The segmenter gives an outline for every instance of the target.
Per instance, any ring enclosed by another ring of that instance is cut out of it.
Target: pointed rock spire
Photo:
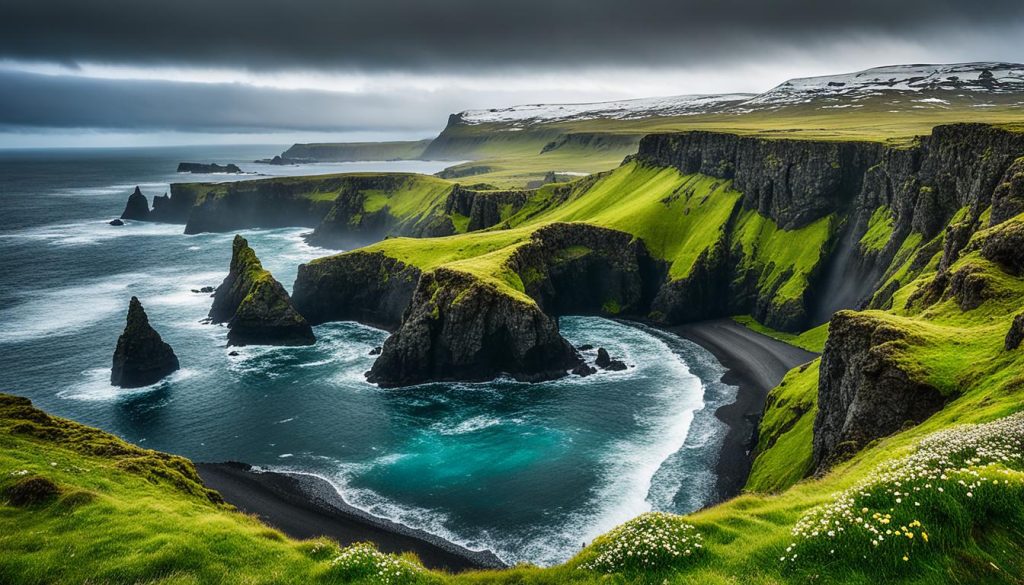
[[[130,301],[125,328],[117,343],[113,358],[111,377],[111,383],[116,386],[130,388],[150,385],[180,368],[179,361],[172,349],[151,326],[144,309],[137,297],[133,296]]]
[[[209,315],[211,321],[215,323],[227,323],[229,328],[228,345],[308,345],[315,342],[315,337],[308,322],[294,307],[286,290],[262,265],[255,253],[243,237],[236,235],[234,240],[231,264],[229,274],[217,289]]]
[[[150,212],[148,200],[137,185],[134,191],[129,197],[124,210],[120,217],[121,219],[138,220],[148,220]]]

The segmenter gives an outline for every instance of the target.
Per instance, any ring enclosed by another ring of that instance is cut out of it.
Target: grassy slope
[[[25,404],[24,400],[0,394],[0,489],[5,493],[25,477],[43,477],[60,486],[60,496],[30,507],[0,505],[0,582],[26,584],[34,583],[135,582],[210,583],[225,581],[256,583],[304,582],[322,575],[326,566],[316,562],[315,544],[291,541],[252,518],[232,511],[228,506],[211,501],[188,461],[131,446],[105,433],[69,421],[47,416]]]
[[[442,265],[474,274],[518,298],[529,301],[519,277],[504,266],[510,256],[536,229],[554,222],[582,222],[627,232],[643,241],[654,256],[668,262],[670,279],[687,277],[699,255],[722,237],[728,222],[740,204],[741,194],[731,189],[731,182],[700,175],[683,175],[674,169],[654,168],[632,162],[594,179],[559,185],[547,185],[533,192],[525,207],[491,230],[432,239],[392,238],[367,247],[365,251],[379,251],[427,271]],[[743,252],[743,267],[757,272],[759,290],[772,292],[778,303],[799,298],[807,287],[808,276],[816,267],[834,227],[832,218],[825,218],[798,230],[779,230],[772,221],[751,210],[740,214],[733,236],[735,246]]]

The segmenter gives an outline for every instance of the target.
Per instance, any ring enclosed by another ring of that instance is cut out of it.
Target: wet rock
[[[121,226],[125,225],[123,221],[120,219],[116,218],[108,222],[110,226]]]
[[[212,323],[228,323],[228,345],[309,345],[315,343],[315,337],[308,322],[295,308],[286,290],[263,266],[244,238],[236,234],[233,244],[232,258],[229,274],[216,290],[209,316]]]
[[[573,375],[584,377],[597,373],[597,369],[595,367],[582,363],[577,366],[570,371]]]
[[[235,357],[239,356],[240,355],[238,351],[237,351],[231,350],[233,351],[228,352],[228,356]]]
[[[612,359],[604,369],[608,371],[622,371],[627,369],[627,365],[623,362],[619,360]]]
[[[119,219],[125,219],[143,221],[150,219],[150,211],[148,201],[145,195],[141,191],[137,185],[134,191],[128,198],[125,208]]]
[[[379,346],[372,348],[369,353],[369,355],[380,355],[382,352],[382,346]]]
[[[1024,312],[1015,317],[1005,338],[1004,345],[1005,350],[1009,351],[1018,349],[1024,339]]]
[[[591,344],[585,344],[578,346],[578,350],[581,351],[589,351],[594,349],[594,346]]]
[[[815,419],[813,437],[813,468],[820,474],[832,465],[854,454],[871,441],[897,432],[909,424],[918,424],[943,407],[947,399],[936,389],[915,379],[900,358],[901,350],[916,340],[907,332],[885,319],[862,313],[842,311],[835,313],[830,323],[828,340],[821,358],[818,394],[818,412]]]
[[[620,360],[612,359],[607,351],[603,348],[598,348],[597,357],[595,361],[595,364],[602,369],[610,371],[621,371],[627,369],[626,364]]]
[[[171,348],[150,325],[146,314],[139,300],[133,296],[130,301],[125,330],[119,338],[113,358],[111,381],[113,385],[128,388],[147,386],[156,382],[180,368],[178,359]]]

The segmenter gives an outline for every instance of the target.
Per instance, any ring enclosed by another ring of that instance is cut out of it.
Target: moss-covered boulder
[[[173,350],[149,324],[148,317],[138,299],[133,296],[130,301],[125,329],[118,340],[114,355],[111,376],[111,383],[116,386],[130,388],[151,385],[180,368],[179,361]]]
[[[255,253],[243,237],[236,235],[233,244],[233,251],[229,274],[217,289],[209,316],[213,323],[227,323],[229,329],[228,340],[229,345],[308,345],[315,342],[315,337],[308,322],[294,307],[286,290],[262,265]]]
[[[127,200],[125,208],[120,217],[122,219],[145,221],[149,219],[150,212],[148,200],[137,185],[134,191]]]

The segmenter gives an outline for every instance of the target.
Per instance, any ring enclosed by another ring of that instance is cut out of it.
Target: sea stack
[[[286,290],[262,265],[255,253],[243,237],[236,235],[234,239],[231,264],[229,274],[217,289],[209,315],[210,320],[215,323],[227,323],[229,330],[228,345],[309,345],[315,343],[315,337],[308,322],[294,307]]]
[[[145,195],[141,191],[137,185],[134,191],[129,197],[124,210],[120,217],[122,219],[137,220],[144,221],[149,219],[150,211],[148,201]]]
[[[132,388],[150,385],[179,369],[179,362],[173,350],[149,324],[148,317],[137,297],[133,296],[130,301],[125,329],[119,338],[113,357],[111,383],[117,387]]]

